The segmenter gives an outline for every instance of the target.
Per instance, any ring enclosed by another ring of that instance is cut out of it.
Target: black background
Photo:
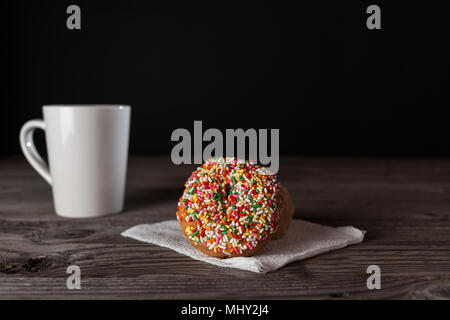
[[[173,130],[181,127],[193,130],[193,120],[203,120],[203,128],[280,128],[280,153],[301,155],[450,156],[449,67],[449,12],[442,1],[297,1],[292,3],[275,1],[204,1],[186,2],[130,0],[126,1],[8,1],[2,0],[1,9],[2,43],[2,98],[0,114],[0,156],[20,153],[18,138],[20,127],[27,119],[41,118],[41,104],[107,103],[131,104],[133,108],[130,151],[135,154],[169,154],[174,144],[169,140]],[[66,7],[71,4],[80,5],[82,13],[82,30],[72,32],[66,28]],[[371,4],[379,4],[382,12],[382,30],[366,29],[366,7]]]

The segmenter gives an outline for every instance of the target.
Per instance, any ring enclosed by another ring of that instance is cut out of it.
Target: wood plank
[[[57,217],[53,212],[50,187],[20,158],[0,159],[0,298],[79,298],[136,299],[245,298],[293,299],[430,298],[450,298],[450,159],[341,159],[283,158],[279,178],[290,190],[296,205],[295,217],[331,226],[352,225],[369,231],[364,243],[288,265],[275,272],[262,275],[239,270],[220,268],[196,261],[166,249],[121,237],[119,233],[131,226],[174,218],[177,200],[183,189],[183,183],[195,166],[173,166],[168,158],[130,158],[127,191],[126,213],[95,219],[70,220]],[[72,264],[80,265],[82,272],[82,291],[67,290],[66,285],[66,267]],[[371,264],[378,264],[382,271],[382,290],[367,290],[366,285],[366,267]]]

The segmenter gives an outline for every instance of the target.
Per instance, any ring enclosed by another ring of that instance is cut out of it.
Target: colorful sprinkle
[[[186,228],[185,232],[195,245],[202,244],[210,250],[216,253],[222,253],[228,256],[234,253],[238,255],[247,250],[253,250],[260,240],[262,241],[275,231],[278,225],[278,209],[276,194],[280,190],[275,175],[268,175],[263,167],[233,158],[222,158],[210,160],[195,170],[185,184],[185,190],[178,203],[177,218],[189,222],[196,220],[197,228]]]

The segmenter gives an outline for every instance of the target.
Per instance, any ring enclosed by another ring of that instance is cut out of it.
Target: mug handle
[[[52,180],[48,166],[39,154],[36,148],[34,143],[33,136],[35,129],[40,129],[45,131],[45,124],[43,120],[37,119],[39,120],[31,120],[25,123],[22,127],[20,131],[20,142],[21,148],[26,158],[33,168],[46,180],[49,185],[52,185]]]

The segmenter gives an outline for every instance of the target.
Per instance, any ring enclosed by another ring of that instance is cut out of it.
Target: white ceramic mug
[[[123,210],[128,152],[129,131],[131,111],[131,107],[122,105],[45,105],[43,109],[44,120],[31,120],[25,123],[20,132],[20,142],[23,153],[32,166],[53,188],[53,197],[56,214],[64,217],[80,218],[96,217],[119,212]],[[33,140],[34,129],[43,129],[45,133],[49,166],[45,162],[36,150]]]

